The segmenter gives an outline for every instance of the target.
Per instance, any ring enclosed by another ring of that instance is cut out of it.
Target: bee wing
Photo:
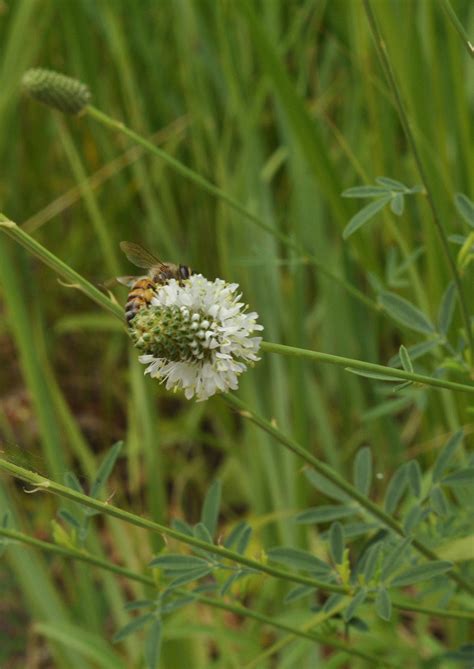
[[[101,288],[107,290],[107,291],[115,287],[117,283],[127,286],[131,287],[140,277],[136,276],[123,276],[121,277],[115,277],[107,279],[97,284]]]
[[[141,277],[133,276],[120,276],[122,277],[117,277],[111,281],[120,283],[121,284],[129,287],[133,286],[133,284]]]
[[[140,245],[132,242],[122,241],[120,244],[120,248],[125,254],[128,260],[137,267],[149,269],[158,265],[160,266],[164,265],[161,261],[143,247]]]

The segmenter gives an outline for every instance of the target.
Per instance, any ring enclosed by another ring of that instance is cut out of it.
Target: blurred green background
[[[450,277],[424,196],[412,196],[401,220],[386,211],[344,243],[341,230],[364,201],[341,199],[341,191],[384,174],[412,186],[420,182],[379,64],[361,2],[354,0],[266,0],[248,3],[237,0],[18,0],[0,2],[0,210],[96,285],[116,275],[134,273],[117,246],[123,238],[142,243],[164,259],[185,263],[206,275],[240,283],[247,303],[260,313],[265,339],[385,364],[400,348],[420,342],[423,338],[367,308],[295,252],[128,141],[86,117],[68,119],[21,96],[19,82],[28,66],[50,67],[88,83],[96,106],[143,134],[240,201],[276,229],[299,241],[323,266],[374,299],[379,286],[408,298],[433,318]],[[199,405],[169,393],[144,376],[121,326],[72,288],[60,284],[53,273],[2,237],[0,241],[0,445],[11,457],[59,480],[71,468],[84,483],[92,476],[104,451],[121,438],[127,445],[109,486],[116,504],[167,523],[174,517],[196,522],[205,491],[216,476],[223,480],[222,528],[244,517],[257,528],[254,552],[277,543],[306,547],[316,540],[291,521],[292,513],[321,500],[302,475],[301,463],[232,413],[218,397]],[[344,475],[349,475],[354,452],[365,443],[374,449],[381,483],[399,463],[416,455],[428,467],[448,433],[462,425],[471,433],[466,397],[433,391],[386,397],[383,388],[333,367],[264,355],[258,366],[242,377],[240,397]],[[474,165],[472,160],[474,80],[472,62],[438,2],[378,0],[374,4],[447,233],[464,232],[452,203],[455,191],[472,195]],[[142,588],[17,547],[0,564],[0,667],[94,667],[98,665],[64,643],[50,641],[60,619],[106,643],[129,618],[122,605]],[[251,660],[268,641],[259,626],[206,609],[199,612],[184,609],[166,627],[162,667],[243,667],[228,654]],[[419,666],[411,651],[414,641],[428,652],[463,641],[462,623],[450,624],[437,637],[426,619],[414,631],[400,619],[390,627],[377,622],[366,648],[393,647],[393,656],[407,667]],[[90,545],[114,560],[140,570],[156,549],[142,533],[111,519],[99,523]],[[56,503],[3,479],[0,489],[0,506],[13,509],[18,526],[40,538],[50,538]],[[324,651],[300,639],[280,654],[278,667],[314,667]],[[276,616],[277,585],[249,586],[247,604]],[[127,667],[141,667],[139,640],[131,637],[115,649]],[[474,29],[474,4],[463,0],[452,3],[467,31]],[[416,370],[431,373],[443,355],[437,350],[416,362]],[[389,269],[414,255],[408,270],[394,277]],[[127,290],[117,287],[115,297],[124,303]],[[46,622],[47,633],[34,626]]]

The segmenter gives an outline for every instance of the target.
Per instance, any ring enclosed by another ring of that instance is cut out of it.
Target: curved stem
[[[288,581],[306,585],[323,590],[343,594],[350,592],[349,588],[279,569],[247,557],[221,546],[215,545],[178,531],[142,517],[110,504],[90,497],[33,472],[0,458],[0,469],[34,486],[34,492],[40,491],[52,493],[103,513],[148,530],[171,538],[250,568],[256,571]]]
[[[110,299],[102,292],[73,269],[40,244],[23,230],[15,223],[0,213],[0,231],[4,232],[22,246],[70,283],[70,287],[79,289],[100,306],[118,317],[123,321],[124,317],[122,308]]]
[[[105,126],[120,132],[161,159],[182,176],[191,181],[208,193],[224,202],[240,214],[257,226],[283,243],[286,247],[299,253],[307,262],[315,267],[324,275],[342,287],[350,294],[371,309],[377,312],[381,309],[375,301],[369,298],[345,280],[324,267],[316,257],[306,252],[302,245],[291,237],[281,232],[255,214],[250,211],[237,200],[198,173],[191,169],[159,147],[129,128],[122,122],[117,121],[90,104],[85,110],[88,115]]]
[[[381,663],[387,666],[395,666],[388,661],[384,661],[377,657],[354,648],[348,644],[304,629],[299,629],[282,623],[262,614],[242,606],[229,603],[184,589],[177,588],[173,591],[178,595],[192,597],[194,601],[216,608],[230,612],[236,615],[253,619],[281,630],[295,636],[311,640],[368,660],[377,664]],[[86,552],[63,547],[30,536],[14,530],[0,528],[0,536],[32,546],[41,550],[67,558],[81,561],[154,588],[158,587],[152,577],[142,575],[104,560]]]
[[[238,410],[241,416],[247,418],[271,435],[284,446],[303,460],[319,473],[354,500],[369,513],[380,521],[387,527],[403,538],[407,536],[402,526],[395,519],[344,479],[330,467],[310,453],[294,440],[281,432],[277,427],[254,412],[234,395],[226,394],[223,398],[232,406]],[[412,538],[412,545],[418,552],[430,560],[440,560],[437,554],[416,538]],[[446,575],[454,581],[467,592],[474,593],[474,585],[464,580],[464,578],[455,571],[449,571]]]
[[[373,11],[370,0],[363,0],[365,12],[372,32],[377,53],[386,77],[394,97],[400,121],[407,140],[413,154],[419,174],[427,195],[428,203],[432,213],[433,221],[438,233],[444,253],[448,261],[451,273],[457,289],[467,339],[471,352],[471,368],[474,363],[474,339],[468,309],[460,276],[450,250],[448,240],[435,204],[433,193],[428,181],[424,166],[416,144],[402,97],[380,28],[376,17]]]
[[[47,265],[66,280],[74,287],[80,290],[92,300],[124,322],[123,308],[109,298],[97,288],[78,273],[40,244],[16,224],[0,214],[0,229]],[[474,385],[462,384],[413,373],[403,370],[340,356],[268,342],[262,342],[262,350],[272,353],[306,358],[321,362],[380,374],[391,377],[411,381],[425,385],[466,392],[474,393]]]
[[[153,578],[133,571],[127,568],[114,564],[83,550],[68,548],[44,541],[13,529],[0,527],[0,536],[27,544],[42,550],[59,555],[66,558],[76,559],[151,587],[158,588],[157,584]],[[400,610],[424,613],[425,614],[445,618],[474,620],[474,611],[450,610],[419,606],[403,601],[393,601],[393,606]],[[199,601],[233,612],[237,613],[237,608],[241,615],[246,615],[279,627],[279,624],[268,618],[264,620],[259,614],[239,606],[235,607],[211,598],[196,594],[184,589],[176,589],[177,594],[188,595],[192,594]],[[281,628],[289,632],[292,628],[285,626]],[[292,632],[298,634],[299,630]]]
[[[84,278],[42,246],[15,224],[0,213],[0,230],[2,230],[38,257],[60,275],[73,282],[74,287],[78,288],[101,306],[112,312],[117,317],[123,320],[123,312],[120,306],[110,300]],[[262,342],[262,350],[287,355],[307,358],[341,366],[347,366],[429,385],[467,392],[474,392],[474,386],[441,380],[388,367],[328,354],[266,342]],[[107,513],[125,519],[129,518],[130,522],[140,520],[141,526],[179,539],[188,543],[210,550],[207,544],[196,539],[192,540],[178,532],[151,522],[82,495],[84,502]],[[17,475],[30,482],[45,487],[66,497],[73,498],[73,494],[80,495],[65,487],[17,467]],[[282,441],[280,432],[276,429],[274,436],[287,445],[293,444],[292,450],[302,456],[311,457],[321,467],[326,467],[331,476],[337,475],[328,467],[311,456],[300,446],[285,437]],[[344,588],[298,576],[298,582],[337,592],[347,592]],[[286,572],[272,568],[254,561],[250,561],[253,568],[259,565],[261,571],[283,578],[289,578]],[[242,557],[223,548],[215,547],[214,553],[219,548],[221,555],[245,564]],[[386,514],[385,522],[403,536],[403,531],[396,521]],[[436,559],[436,555],[420,544],[418,550],[431,559]],[[454,572],[451,577],[464,587],[472,589]],[[247,414],[256,422],[260,421],[263,428],[265,421],[246,409]],[[16,467],[10,463],[0,461],[0,468]],[[374,504],[375,515],[385,513]],[[341,478],[338,484],[352,487]],[[26,475],[37,477],[38,480],[25,479]],[[364,498],[367,504],[372,505],[371,501]],[[414,547],[419,542],[413,541]],[[10,473],[16,473],[10,468]],[[294,581],[296,576],[291,575]]]
[[[294,357],[299,357],[321,362],[368,372],[406,381],[410,381],[428,386],[443,388],[464,392],[474,393],[474,384],[463,384],[440,379],[374,363],[343,357],[331,354],[264,341],[261,345],[261,350],[271,353]]]

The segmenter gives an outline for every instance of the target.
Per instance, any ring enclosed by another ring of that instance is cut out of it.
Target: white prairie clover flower
[[[140,310],[131,322],[130,334],[136,346],[143,353],[138,360],[147,366],[146,373],[166,383],[166,389],[183,389],[188,400],[194,396],[199,400],[206,400],[215,393],[237,388],[239,375],[247,368],[246,364],[256,362],[261,339],[251,334],[264,328],[256,322],[258,315],[254,312],[247,312],[245,303],[239,302],[238,284],[228,284],[220,278],[212,282],[199,274],[194,274],[181,284],[174,279],[158,289],[149,306]]]

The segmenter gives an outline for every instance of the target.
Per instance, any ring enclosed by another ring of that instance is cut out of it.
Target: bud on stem
[[[22,80],[22,84],[25,91],[33,98],[64,113],[74,115],[82,111],[89,103],[91,98],[91,94],[88,87],[84,84],[77,80],[54,71],[39,68],[35,68],[26,71]]]

